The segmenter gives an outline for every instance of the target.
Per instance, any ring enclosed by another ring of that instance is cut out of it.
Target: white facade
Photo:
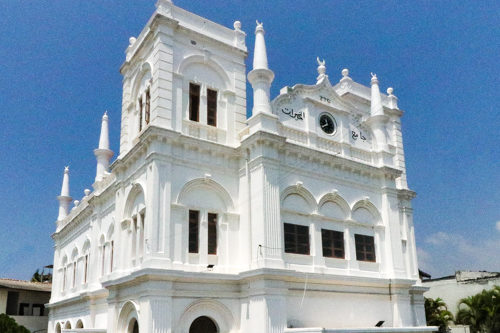
[[[254,91],[252,117],[246,120],[246,38],[238,21],[231,30],[181,9],[166,0],[159,0],[155,12],[138,38],[131,38],[121,70],[124,78],[119,156],[107,170],[112,154],[107,137],[108,118],[105,114],[98,147],[95,151],[98,165],[93,189],[70,210],[69,171],[65,171],[60,199],[60,211],[55,234],[54,276],[48,332],[85,330],[95,332],[194,332],[196,318],[208,317],[216,332],[308,332],[333,331],[421,332],[433,330],[425,326],[423,289],[418,278],[411,200],[415,194],[407,188],[399,108],[394,94],[380,94],[376,75],[372,77],[371,88],[355,83],[344,69],[339,83],[331,85],[324,62],[319,61],[317,84],[282,88],[280,95],[270,101],[269,89],[275,74],[268,68],[263,24],[257,23],[253,69],[247,75]],[[383,329],[373,327],[384,320]]]
[[[496,285],[500,285],[500,272],[468,271],[457,271],[455,275],[429,280],[424,280],[424,285],[429,289],[423,294],[426,297],[435,299],[439,297],[446,303],[449,311],[456,315],[458,311],[458,305],[461,299],[481,293],[484,290],[490,290]]]

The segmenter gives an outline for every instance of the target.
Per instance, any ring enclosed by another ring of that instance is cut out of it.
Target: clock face
[[[319,124],[321,128],[326,134],[331,135],[335,132],[336,128],[336,125],[335,120],[330,114],[324,113],[320,115],[319,120]]]

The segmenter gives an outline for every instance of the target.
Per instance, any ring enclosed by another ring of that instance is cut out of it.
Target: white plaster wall
[[[430,288],[429,290],[424,293],[425,297],[436,299],[438,297],[442,299],[447,305],[449,310],[455,315],[458,310],[458,304],[462,298],[474,295],[481,292],[486,289],[487,290],[491,289],[496,285],[500,285],[500,278],[464,283],[458,283],[454,277],[452,279],[424,282],[424,286]]]

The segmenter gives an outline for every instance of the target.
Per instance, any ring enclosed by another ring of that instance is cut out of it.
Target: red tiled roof
[[[0,278],[0,288],[3,287],[7,288],[27,290],[47,292],[51,292],[52,283],[29,282],[31,281],[29,281],[12,279]]]

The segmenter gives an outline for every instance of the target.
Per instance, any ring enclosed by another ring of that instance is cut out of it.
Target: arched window
[[[139,133],[148,125],[150,121],[151,97],[151,93],[152,76],[149,67],[146,63],[143,67],[143,71],[138,77],[138,81],[136,81],[135,98],[137,117],[136,116],[138,133]]]
[[[101,276],[104,276],[105,274],[105,266],[106,248],[106,244],[104,235],[101,235],[99,243],[100,244],[99,249],[100,247],[101,266]]]
[[[185,217],[187,230],[187,252],[192,256],[199,256],[200,260],[197,262],[201,264],[211,263],[211,259],[215,261],[215,256],[220,254],[220,250],[223,246],[224,239],[221,233],[220,226],[225,223],[227,216],[224,215],[233,207],[231,198],[227,191],[220,185],[213,180],[205,179],[196,179],[187,183],[179,193],[178,202],[187,208],[185,212]]]
[[[139,264],[143,260],[145,239],[145,220],[146,218],[145,201],[144,193],[140,185],[135,185],[131,191],[127,200],[125,215],[130,222],[126,237],[129,239],[130,262],[132,266]]]
[[[59,323],[57,323],[55,329],[55,333],[61,333],[61,324]]]
[[[194,320],[189,329],[189,333],[217,333],[218,329],[216,324],[213,320],[206,316],[200,316]]]
[[[139,333],[139,325],[136,319],[134,318],[130,321],[129,326],[128,333]]]
[[[74,248],[71,258],[72,261],[70,265],[71,271],[71,288],[75,288],[77,279],[78,267],[77,263],[78,261],[78,252],[77,248]]]
[[[85,242],[82,250],[83,254],[82,261],[83,259],[83,274],[82,283],[85,284],[88,282],[89,277],[90,257],[90,241],[87,239]]]
[[[66,288],[67,272],[67,264],[68,260],[66,255],[65,254],[62,261],[61,270],[61,291],[64,292]]]
[[[71,325],[70,321],[67,321],[65,324],[64,329],[71,329]]]
[[[75,328],[79,329],[83,329],[84,327],[83,323],[81,319],[79,319],[76,324]]]

